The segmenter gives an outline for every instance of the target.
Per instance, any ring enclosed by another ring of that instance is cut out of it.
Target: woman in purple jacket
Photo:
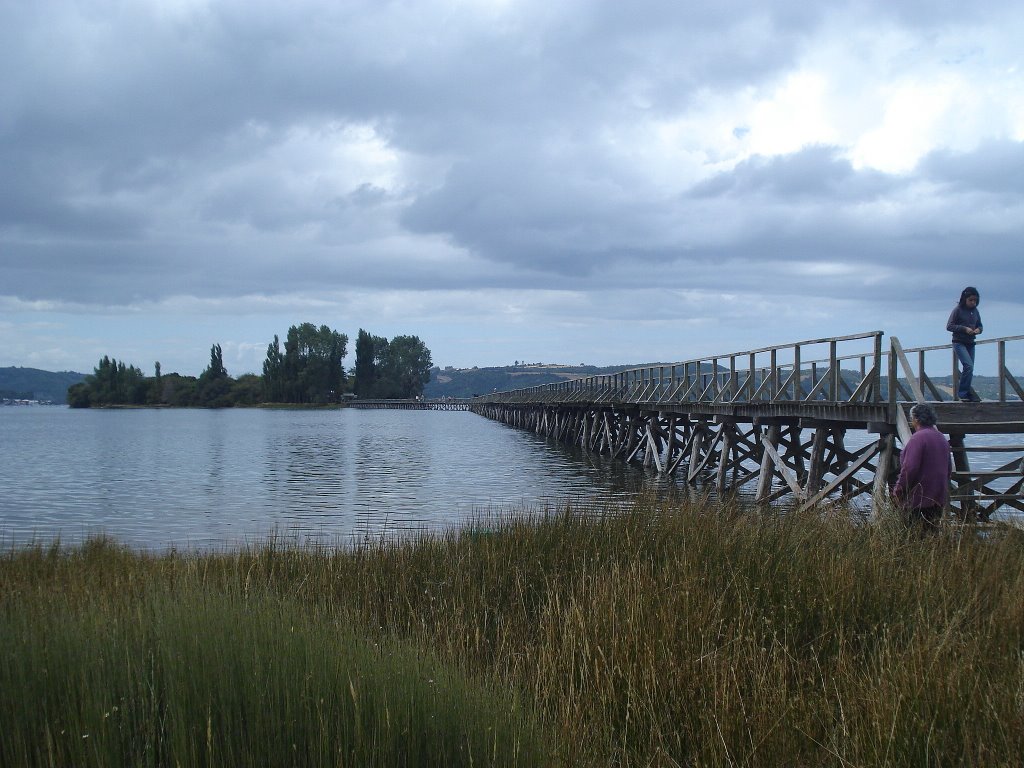
[[[900,459],[900,473],[892,494],[897,503],[906,510],[910,524],[921,523],[927,528],[934,528],[940,520],[948,500],[951,474],[951,450],[949,442],[936,427],[937,416],[935,410],[929,405],[920,403],[912,407],[910,413],[914,432],[903,448]]]
[[[958,304],[953,309],[947,322],[947,331],[952,332],[952,344],[954,352],[961,365],[961,371],[957,393],[958,399],[962,402],[975,402],[980,399],[972,391],[971,387],[975,356],[975,337],[981,333],[983,329],[981,318],[977,307],[980,302],[979,291],[971,285],[963,290]]]

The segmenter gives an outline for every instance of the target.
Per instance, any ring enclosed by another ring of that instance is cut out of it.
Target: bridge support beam
[[[888,488],[898,470],[897,436],[902,425],[898,410],[896,423],[788,416],[741,417],[695,411],[672,410],[635,404],[624,407],[602,403],[576,404],[520,404],[488,403],[474,405],[473,410],[481,415],[592,452],[654,469],[660,474],[682,477],[690,485],[710,484],[722,498],[754,481],[753,500],[762,505],[789,498],[803,508],[867,497],[876,510],[887,506]],[[979,449],[965,445],[964,435],[953,431],[950,437],[954,455],[953,509],[966,519],[984,518],[1002,504],[1023,510],[1024,464],[1018,457],[995,470],[972,472],[967,453]],[[849,428],[865,430],[877,436],[855,452],[846,448],[846,435]],[[991,449],[1020,452],[1020,446],[1008,445]],[[1010,478],[1010,487],[1002,490],[996,481],[1006,484],[1005,478]],[[991,501],[986,508],[975,500],[980,498]]]
[[[1024,435],[1024,388],[1006,366],[1006,343],[1024,340],[1024,335],[978,342],[998,345],[998,395],[977,403],[952,402],[936,371],[926,372],[926,354],[944,346],[905,350],[894,336],[886,352],[881,330],[859,334],[810,340],[662,366],[639,368],[474,397],[469,408],[476,413],[611,457],[641,464],[693,484],[712,483],[720,497],[756,482],[753,496],[764,505],[789,496],[803,507],[866,496],[884,507],[899,454],[896,445],[911,439],[907,409],[931,396],[940,431],[949,436],[955,459],[951,505],[964,519],[984,520],[1005,507],[1024,512],[1024,445],[1017,439],[1005,445],[967,444],[973,435]],[[973,451],[1014,455],[997,469],[972,470],[968,455]],[[853,452],[846,445],[847,430],[867,431],[868,443]],[[353,407],[452,407],[382,400],[378,406],[366,401]],[[954,384],[958,371],[954,355],[952,369]],[[916,353],[917,368],[912,367],[910,352]]]
[[[830,501],[846,501],[862,495],[882,499],[895,462],[895,442],[893,434],[884,434],[853,454],[845,448],[846,423],[789,418],[767,418],[744,422],[734,417],[697,415],[638,407],[618,408],[608,405],[520,405],[490,404],[474,408],[478,413],[511,426],[526,429],[580,449],[654,469],[661,475],[682,475],[690,485],[711,484],[720,498],[736,492],[755,481],[754,501],[766,505],[789,497],[804,507]]]

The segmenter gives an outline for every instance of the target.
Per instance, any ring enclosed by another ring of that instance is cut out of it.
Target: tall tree
[[[147,399],[148,404],[153,405],[162,403],[163,399],[163,386],[161,365],[159,361],[155,361],[154,368],[155,373],[153,381],[149,384]]]
[[[211,348],[209,366],[201,373],[197,383],[196,395],[200,405],[215,407],[228,406],[232,404],[230,399],[231,381],[223,362],[223,356],[221,344],[214,344]]]
[[[209,366],[200,374],[200,379],[213,380],[228,378],[228,372],[224,366],[222,349],[220,344],[215,344],[211,346]]]
[[[275,335],[272,343],[268,345],[266,360],[263,364],[263,382],[264,396],[268,402],[284,402],[284,361],[280,346],[279,336]]]
[[[88,407],[92,405],[116,405],[133,404],[140,405],[146,403],[148,384],[140,369],[133,365],[127,365],[105,355],[99,362],[92,375],[86,377],[82,387],[74,387],[74,407]],[[69,397],[73,394],[69,389]]]
[[[340,400],[345,381],[345,375],[342,362],[347,352],[348,337],[323,325],[318,328],[309,322],[289,328],[284,347],[284,355],[280,355],[277,336],[268,351],[268,358],[264,365],[265,383],[269,391],[275,388],[277,382],[274,378],[280,370],[280,389],[278,401],[298,403],[321,403],[336,402]]]
[[[424,386],[429,382],[432,365],[431,354],[429,350],[418,336],[401,335],[392,338],[388,344],[384,368],[391,397],[406,398],[422,396]]]
[[[429,381],[432,364],[430,351],[417,336],[397,336],[389,341],[361,330],[357,342],[356,379],[356,393],[363,398],[409,398],[421,395],[425,384]]]
[[[375,336],[360,328],[357,338],[356,347],[355,378],[355,394],[362,398],[372,398],[384,395],[379,394],[381,371],[380,369],[388,347],[388,342],[386,338]]]

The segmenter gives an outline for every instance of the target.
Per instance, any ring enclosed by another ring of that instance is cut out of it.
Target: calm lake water
[[[137,548],[220,548],[263,539],[274,532],[302,540],[345,541],[449,528],[480,514],[521,512],[571,500],[626,501],[647,484],[659,483],[651,474],[600,458],[583,462],[555,444],[467,412],[372,410],[185,410],[75,410],[58,407],[0,407],[0,544],[59,540],[70,543],[101,531]]]
[[[684,495],[691,492],[677,479],[659,478],[654,472],[578,451],[466,412],[367,410],[185,410],[75,410],[59,407],[0,407],[0,545],[59,539],[68,544],[101,532],[137,548],[223,548],[263,539],[275,533],[303,541],[340,543],[450,528],[482,515],[519,513],[572,502],[625,503],[642,490]],[[992,468],[1007,456],[973,454],[975,468]],[[850,432],[847,446],[856,448],[859,433]]]

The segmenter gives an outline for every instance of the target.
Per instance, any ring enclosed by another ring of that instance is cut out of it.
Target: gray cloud
[[[20,301],[112,307],[184,296],[230,301],[252,296],[307,295],[329,303],[332,290],[477,291],[559,289],[609,298],[616,291],[668,290],[737,291],[879,302],[900,300],[911,283],[959,284],[967,274],[1010,303],[1024,295],[1017,265],[1024,236],[1024,144],[1009,107],[1000,130],[946,144],[934,139],[915,168],[896,172],[856,164],[851,147],[831,136],[788,149],[750,149],[767,140],[755,113],[795,74],[831,63],[828,40],[897,38],[879,77],[897,77],[918,57],[931,56],[986,81],[967,67],[1002,66],[1024,22],[1014,4],[737,2],[698,6],[661,2],[475,3],[323,2],[61,3],[44,1],[6,5],[0,36],[0,98],[0,268],[0,294]],[[887,81],[865,84],[864,93],[884,92]],[[848,72],[821,75],[846,84]]]
[[[732,170],[695,185],[688,194],[695,198],[728,196],[751,198],[760,196],[801,202],[812,200],[829,205],[876,200],[905,186],[904,181],[873,170],[856,172],[849,160],[842,158],[835,147],[813,146],[790,155],[769,158],[755,157],[740,163]]]
[[[955,153],[948,150],[939,150],[928,155],[920,165],[920,173],[929,180],[946,185],[956,191],[973,191],[989,193],[1011,200],[1024,201],[1024,142],[1005,140],[984,142],[975,151],[966,153]]]

